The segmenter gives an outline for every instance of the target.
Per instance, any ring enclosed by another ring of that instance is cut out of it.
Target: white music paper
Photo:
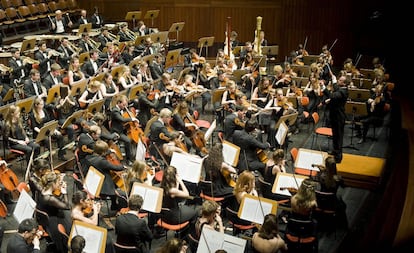
[[[91,166],[89,169],[85,179],[84,186],[84,187],[88,192],[94,196],[99,196],[100,192],[105,176],[100,172],[98,170]]]
[[[217,125],[216,120],[214,120],[211,124],[207,131],[206,130],[204,138],[207,142],[208,140],[211,136],[215,129]]]
[[[163,192],[163,188],[156,187],[150,186],[136,182],[135,182],[132,187],[131,192],[131,196],[135,194],[139,195],[143,198],[143,202],[142,209],[151,212],[156,213],[160,213],[162,205]]]
[[[14,210],[13,215],[14,217],[17,221],[19,223],[25,219],[32,218],[37,204],[36,203],[28,193],[24,190],[22,190],[20,194],[19,198]]]
[[[171,159],[170,165],[173,166],[177,169],[177,173],[183,180],[194,183],[198,183],[200,179],[203,159],[199,157],[194,156],[182,153],[174,152]]]
[[[77,235],[82,235],[85,239],[85,247],[82,252],[89,253],[104,253],[105,251],[106,240],[107,234],[107,229],[78,221],[74,221],[71,231],[70,238],[72,238]]]
[[[282,122],[279,126],[279,127],[275,136],[276,139],[279,144],[279,145],[283,145],[287,134],[288,132],[288,127],[285,122]]]
[[[299,148],[297,158],[295,162],[295,168],[299,168],[303,169],[319,171],[319,168],[315,167],[312,167],[312,164],[324,165],[325,163],[324,161],[328,154],[325,152],[307,149]]]
[[[217,250],[222,249],[230,253],[243,252],[245,251],[246,241],[247,240],[243,239],[223,233],[221,233],[212,229],[208,228],[204,226],[201,234],[197,250],[197,253],[213,253]]]
[[[269,199],[263,198],[254,197],[250,195],[245,195],[241,204],[239,208],[239,213],[238,211],[239,218],[245,220],[250,221],[257,224],[263,224],[264,220],[264,216],[270,213],[276,214],[277,206],[277,202]]]
[[[240,147],[237,146],[227,141],[223,141],[223,150],[222,148],[223,158],[224,162],[234,167],[237,166],[239,159],[240,151]]]
[[[279,172],[276,177],[275,180],[274,184],[272,188],[272,192],[278,194],[286,196],[292,196],[292,195],[287,188],[291,188],[298,189],[304,179],[309,178],[305,176],[288,173]]]

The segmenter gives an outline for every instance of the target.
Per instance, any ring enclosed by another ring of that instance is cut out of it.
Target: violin
[[[207,154],[208,152],[208,150],[206,148],[206,141],[204,137],[204,133],[199,129],[193,126],[189,127],[187,127],[191,134],[190,134],[193,144],[204,153]],[[191,123],[197,125],[195,121],[191,115],[187,112],[185,116],[184,122],[189,123]]]
[[[122,174],[124,172],[120,171],[114,171],[112,170],[110,171],[111,177],[114,182],[119,188],[124,189],[125,186],[124,181]],[[113,152],[111,151],[107,153],[105,157],[107,160],[108,161],[114,165],[120,165],[121,163],[119,158],[118,160],[118,156]],[[121,156],[122,158],[122,153]]]
[[[87,204],[87,206],[83,208],[82,207],[82,212],[85,217],[91,217],[94,213],[93,207],[93,203],[92,200],[88,199],[85,201]]]
[[[291,195],[295,195],[298,191],[298,189],[293,187],[280,187],[280,189],[281,191],[288,190]]]
[[[61,189],[62,183],[63,185],[63,180],[64,174],[60,174],[62,173],[58,170],[54,170],[54,172],[59,178],[59,188],[54,189],[52,193],[54,193],[52,194],[58,197],[61,196],[62,192]]]

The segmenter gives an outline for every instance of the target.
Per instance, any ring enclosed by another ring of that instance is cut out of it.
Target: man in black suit
[[[110,162],[110,161],[106,159],[106,155],[108,154],[109,148],[108,144],[102,140],[97,140],[94,147],[94,153],[86,156],[85,160],[85,164],[88,169],[92,166],[99,171],[104,175],[104,181],[100,193],[101,196],[109,196],[111,199],[111,210],[118,210],[119,206],[115,191],[116,189],[116,185],[111,175],[111,171],[120,171],[124,170],[124,165],[120,164],[114,164]],[[88,173],[84,170],[84,174]]]
[[[8,64],[9,66],[13,71],[12,70],[11,82],[12,86],[14,84],[14,80],[20,80],[20,82],[22,82],[26,79],[28,78],[28,74],[31,68],[31,64],[28,63],[26,59],[22,60],[20,54],[20,50],[12,47],[11,52],[12,56],[9,60]]]
[[[79,48],[74,48],[70,46],[69,45],[69,41],[67,37],[65,37],[61,39],[61,44],[57,49],[58,52],[62,54],[59,57],[59,63],[64,69],[68,70],[69,65],[70,61],[73,57],[77,55],[76,49],[77,51],[78,49]]]
[[[92,28],[100,28],[104,26],[104,21],[102,15],[99,15],[98,9],[95,5],[95,11],[93,15],[91,16],[90,20],[92,24]]]
[[[240,156],[238,166],[240,172],[246,170],[255,171],[259,171],[263,176],[266,164],[260,161],[257,155],[257,150],[260,149],[264,150],[270,148],[270,144],[261,142],[253,135],[253,131],[255,130],[258,125],[256,120],[251,119],[246,122],[244,130],[236,130],[233,135],[233,143],[240,147]]]
[[[90,126],[87,132],[79,134],[79,138],[77,148],[77,152],[79,161],[81,164],[83,168],[85,168],[84,164],[84,160],[87,155],[93,153],[93,148],[94,150],[95,143],[99,138],[101,134],[101,129],[100,127],[96,125],[91,125],[93,126]]]
[[[108,42],[112,42],[112,39],[110,37],[108,27],[103,27],[101,28],[101,32],[98,36],[97,39],[100,44],[99,50],[100,48],[101,52],[105,46],[106,46]]]
[[[99,69],[98,57],[99,59],[99,54],[97,50],[92,50],[89,52],[90,58],[90,59],[83,64],[82,67],[82,71],[85,75],[86,77],[90,77],[96,75]]]
[[[148,252],[146,242],[151,242],[153,236],[148,227],[144,219],[137,217],[143,203],[143,199],[140,195],[134,194],[129,199],[128,206],[130,210],[125,214],[121,215],[116,218],[115,231],[117,235],[117,243],[126,246],[135,246],[140,250],[137,252]]]
[[[233,135],[236,130],[240,130],[244,129],[245,125],[244,121],[247,109],[244,106],[236,105],[237,106],[231,105],[235,107],[234,112],[230,114],[229,114],[225,117],[223,125],[224,139],[230,142],[233,142]]]
[[[52,86],[62,83],[62,78],[60,74],[62,69],[59,64],[55,63],[53,63],[51,67],[51,72],[44,78],[42,83],[43,83],[44,86],[48,91]]]
[[[94,49],[92,45],[90,45],[89,39],[90,41],[89,34],[87,32],[83,32],[81,36],[81,40],[79,40],[78,46],[80,49],[81,53],[89,52]]]
[[[38,231],[38,223],[32,218],[23,220],[18,227],[18,233],[12,234],[8,242],[7,249],[6,253],[40,253],[40,243],[39,239],[41,238],[41,232]]]
[[[42,78],[46,77],[46,76],[51,70],[51,64],[55,61],[52,59],[53,55],[52,49],[48,51],[46,41],[40,41],[38,44],[39,50],[35,52],[35,56],[34,54],[35,59],[39,61],[39,71]]]
[[[151,146],[152,147],[150,151],[151,154],[157,157],[161,158],[156,149],[156,148],[157,147],[160,151],[163,144],[169,142],[173,136],[172,135],[168,130],[166,126],[166,124],[168,124],[171,119],[172,113],[168,108],[164,108],[160,111],[158,120],[155,121],[151,124],[150,129],[149,139],[156,147]]]
[[[148,99],[148,96],[151,90],[152,85],[148,84],[144,84],[143,89],[143,91],[139,93],[138,100],[138,107],[140,110],[140,114],[139,112],[138,118],[144,129],[148,121],[152,116],[152,110],[156,110],[159,104],[159,95],[157,92],[153,100]]]
[[[151,74],[151,75],[154,80],[161,79],[162,75],[164,72],[164,64],[163,66],[164,59],[162,55],[162,54],[157,53],[159,54],[155,54],[155,61],[152,62],[149,66]]]
[[[87,12],[84,8],[82,11],[81,9],[81,14],[78,21],[77,20],[76,27],[77,27],[81,26],[79,25],[90,23],[90,22],[87,17]]]
[[[331,89],[326,89],[323,91],[327,98],[324,102],[326,104],[329,111],[329,118],[332,130],[333,148],[331,154],[334,156],[336,163],[340,163],[342,160],[342,151],[344,132],[345,122],[346,118],[345,109],[345,105],[348,99],[348,90],[346,86],[346,76],[340,76],[336,83],[336,76],[332,75],[333,84]]]
[[[119,95],[116,99],[116,105],[112,108],[111,113],[111,129],[113,133],[117,133],[119,136],[119,141],[123,142],[125,146],[126,159],[126,164],[130,166],[133,162],[131,161],[135,160],[132,155],[131,140],[126,134],[126,130],[124,126],[126,123],[139,120],[135,118],[129,118],[123,117],[124,111],[128,110],[127,105],[128,107],[128,98],[124,95]]]
[[[56,14],[51,23],[50,22],[50,27],[49,27],[51,32],[57,34],[61,34],[65,33],[67,29],[71,28],[73,25],[73,23],[69,20],[67,20],[64,16],[63,18],[62,11],[60,10],[56,10],[55,13]]]
[[[25,81],[24,84],[24,91],[25,97],[39,96],[43,98],[47,98],[47,92],[46,88],[41,82],[40,73],[37,69],[32,69],[30,72],[30,78]]]

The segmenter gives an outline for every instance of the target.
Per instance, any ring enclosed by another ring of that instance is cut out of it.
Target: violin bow
[[[339,40],[336,38],[332,45],[330,47],[328,51],[331,52],[332,49],[337,42]]]
[[[308,38],[306,35],[305,40],[303,46],[303,50],[305,50],[307,44]]]
[[[34,153],[34,149],[32,149],[31,155],[29,160],[25,174],[24,181],[27,182],[28,182],[29,178],[29,174],[30,174],[31,167],[33,160]]]

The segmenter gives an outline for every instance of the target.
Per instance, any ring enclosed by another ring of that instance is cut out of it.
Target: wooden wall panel
[[[215,36],[215,47],[221,46],[224,41],[227,17],[231,17],[232,30],[237,31],[239,35],[238,39],[242,42],[253,40],[256,27],[256,16],[263,16],[262,26],[270,45],[279,45],[279,60],[283,60],[284,56],[289,55],[289,52],[296,49],[299,43],[304,43],[307,36],[307,50],[313,54],[318,54],[324,44],[332,45],[334,41],[338,39],[333,51],[336,64],[341,64],[346,57],[355,58],[356,54],[371,46],[371,39],[359,38],[361,34],[356,35],[354,26],[360,23],[359,19],[363,19],[367,8],[374,0],[368,0],[367,4],[360,1],[322,0],[317,1],[299,0],[270,0],[266,1],[242,0],[238,1],[234,0],[221,1],[207,0],[158,0],[143,0],[139,1],[133,0],[97,0],[93,1],[79,1],[80,5],[90,11],[95,5],[99,7],[107,21],[111,23],[123,20],[127,11],[141,10],[144,15],[147,10],[160,9],[159,17],[154,20],[154,26],[161,31],[168,30],[173,22],[186,22],[183,31],[179,33],[179,40],[186,42],[197,42],[199,38],[207,36]],[[351,9],[354,3],[359,5],[357,9]],[[151,20],[145,20],[146,24],[151,26]],[[169,38],[175,38],[175,34],[171,34]],[[361,50],[361,43],[365,43]]]

